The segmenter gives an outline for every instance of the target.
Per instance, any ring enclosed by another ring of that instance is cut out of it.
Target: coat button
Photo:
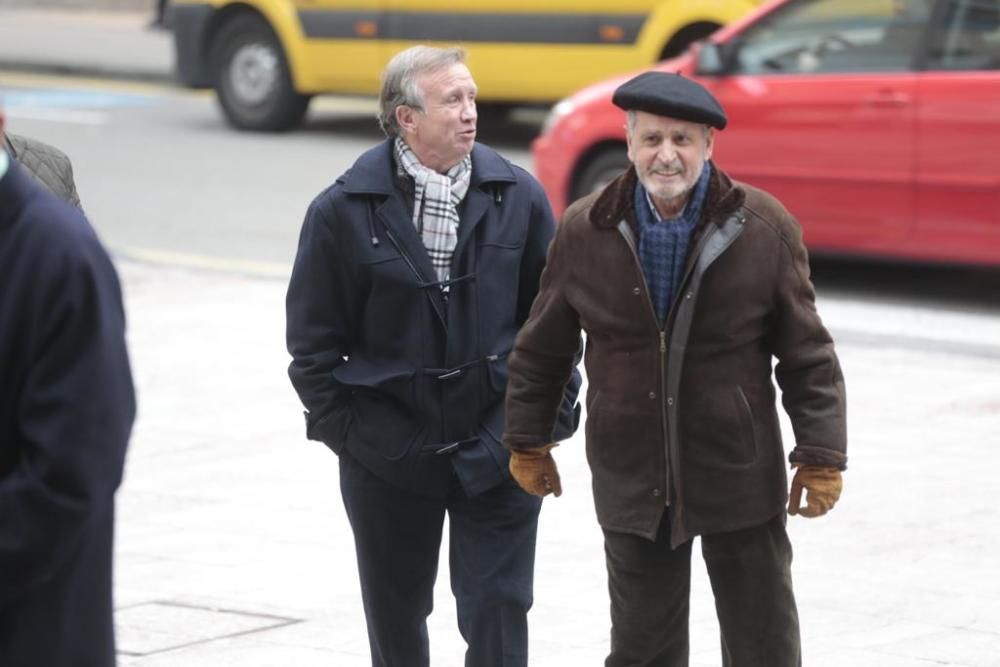
[[[661,492],[660,489],[656,488],[652,490],[652,494],[655,498],[656,497],[660,496]]]
[[[656,398],[656,393],[651,391],[652,392],[649,392],[648,396],[651,400]]]
[[[641,293],[641,291],[639,287],[634,287],[632,291],[634,295],[640,295]]]
[[[674,402],[674,400],[672,397],[668,397],[667,400],[667,404],[672,406]]]
[[[693,296],[693,292],[690,291],[686,293],[685,298],[686,299],[691,299]]]

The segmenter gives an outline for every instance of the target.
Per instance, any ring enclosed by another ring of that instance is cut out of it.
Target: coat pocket
[[[350,434],[351,442],[376,451],[386,460],[397,460],[406,456],[421,426],[418,407],[416,403],[415,374],[412,370],[392,369],[366,363],[361,359],[353,359],[335,369],[334,375],[340,383],[351,390],[350,408],[352,415]]]
[[[684,459],[700,469],[715,470],[747,467],[755,464],[757,460],[757,438],[754,413],[747,395],[741,386],[730,385],[714,393],[710,392],[700,395],[694,405],[689,405],[689,413],[682,417],[681,430]]]
[[[383,458],[390,461],[402,460],[408,454],[421,428],[420,422],[403,406],[395,401],[368,390],[356,390],[351,406],[353,414],[353,430],[362,445],[375,451]]]
[[[307,423],[307,438],[323,442],[327,446],[335,453],[339,455],[343,449],[347,439],[347,435],[352,417],[352,413],[348,404],[337,406],[313,424],[308,424],[308,413],[306,413]]]
[[[485,358],[485,364],[487,367],[487,377],[489,385],[492,391],[501,395],[505,394],[508,380],[508,374],[507,361],[508,351],[498,354],[492,354]]]
[[[746,465],[754,463],[757,458],[757,449],[755,420],[750,403],[742,387],[738,385],[733,395],[736,411],[739,421],[739,431],[735,440],[736,445],[731,453],[733,459],[724,462],[736,465]]]

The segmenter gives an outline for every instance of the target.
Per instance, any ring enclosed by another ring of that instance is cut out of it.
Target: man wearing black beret
[[[807,256],[799,225],[775,198],[749,185],[734,182],[710,160],[716,135],[728,122],[723,108],[703,86],[677,75],[650,71],[621,85],[612,101],[626,112],[628,154],[633,166],[602,190],[574,203],[565,214],[551,246],[539,293],[510,355],[504,443],[512,452],[510,470],[523,488],[538,495],[561,492],[551,436],[564,385],[572,370],[580,330],[587,331],[585,358],[588,379],[586,439],[598,519],[604,531],[612,618],[611,650],[606,666],[687,666],[690,565],[693,538],[699,535],[721,628],[723,664],[729,667],[794,667],[802,664],[798,621],[791,581],[791,557],[785,511],[812,518],[826,513],[839,498],[846,457],[845,384],[831,338],[816,312]],[[771,368],[775,374],[796,440],[788,460],[796,471],[789,494]]]

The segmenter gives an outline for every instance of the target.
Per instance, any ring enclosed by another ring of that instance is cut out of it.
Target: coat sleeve
[[[16,398],[14,431],[19,458],[15,467],[0,480],[0,608],[53,576],[75,555],[99,521],[106,520],[122,475],[125,452],[135,413],[135,400],[125,340],[125,322],[119,282],[108,257],[82,219],[70,221],[81,230],[79,235],[68,233],[64,239],[45,239],[46,246],[60,248],[39,261],[38,278],[30,288],[36,296],[22,325],[28,333],[25,378]]]
[[[344,258],[328,202],[324,202],[325,195],[321,195],[310,207],[304,221],[286,299],[286,344],[292,359],[288,370],[291,381],[305,408],[307,438],[323,442],[336,451],[340,449],[339,437],[333,418],[349,399],[348,390],[334,378],[333,372],[350,354],[357,319],[354,314],[360,303],[360,297],[348,264]]]
[[[555,231],[555,222],[547,199],[540,185],[532,179],[533,191],[532,212],[529,233],[521,269],[521,280],[518,305],[518,325],[522,327],[529,317],[530,310],[538,295],[541,278],[546,262],[546,257]],[[576,353],[569,379],[565,381],[554,429],[548,442],[567,439],[573,435],[579,423],[580,407],[577,400],[582,380],[577,367],[583,354],[579,333],[577,333],[575,347]]]
[[[572,268],[567,231],[568,224],[565,220],[560,225],[548,250],[545,267],[541,274],[539,288],[528,318],[517,337],[508,364],[509,377],[506,400],[506,424],[503,441],[504,447],[522,449],[542,446],[562,437],[568,425],[574,428],[579,419],[574,404],[580,381],[576,367],[581,351],[579,318],[567,297],[566,290]]]
[[[774,373],[782,392],[782,401],[793,428],[796,444],[789,458],[794,463],[846,468],[846,400],[844,380],[831,336],[821,321],[815,306],[815,292],[809,276],[808,258],[798,225],[793,221],[791,228],[782,238],[777,286],[777,309],[773,334],[774,353],[778,361]]]

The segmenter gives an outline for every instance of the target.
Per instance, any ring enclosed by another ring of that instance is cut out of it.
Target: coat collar
[[[398,186],[392,139],[389,139],[361,155],[350,170],[338,180],[344,192],[350,194],[383,196],[382,201],[369,203],[373,208],[373,214],[392,235],[400,248],[413,262],[421,281],[429,283],[435,280],[435,273],[420,237],[411,221],[412,213],[408,208],[406,199]],[[460,211],[461,219],[455,251],[456,257],[464,252],[476,227],[485,215],[495,196],[484,191],[484,186],[491,183],[516,184],[517,176],[510,164],[492,149],[477,143],[473,147],[470,187]],[[425,288],[440,321],[446,327],[446,306],[439,290]]]
[[[362,154],[351,168],[342,178],[344,192],[352,194],[370,194],[391,195],[396,188],[393,149],[393,139],[390,138]],[[493,150],[483,144],[475,143],[472,153],[472,170],[470,187],[480,187],[491,182],[514,183],[518,178],[509,163]]]
[[[634,192],[637,180],[635,169],[630,166],[626,171],[610,183],[606,187],[597,197],[589,213],[589,221],[595,226],[601,228],[615,228],[623,218],[634,226]],[[703,209],[700,227],[710,221],[721,227],[729,216],[744,204],[745,198],[745,191],[733,183],[729,177],[712,162],[712,175]]]

